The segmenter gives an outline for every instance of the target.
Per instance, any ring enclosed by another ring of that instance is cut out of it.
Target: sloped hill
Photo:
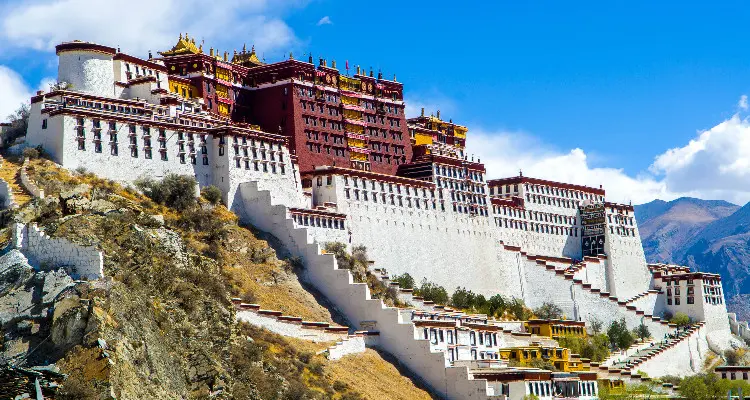
[[[301,285],[290,262],[278,259],[274,250],[247,229],[237,225],[235,217],[222,206],[212,206],[203,200],[181,211],[157,204],[139,193],[89,174],[71,174],[39,159],[29,167],[29,176],[45,189],[46,199],[34,199],[17,211],[14,217],[26,223],[37,223],[48,235],[103,249],[105,279],[93,282],[78,281],[45,304],[29,304],[35,315],[19,313],[18,299],[37,297],[20,296],[58,276],[45,271],[35,272],[13,260],[13,268],[30,273],[0,274],[0,301],[0,315],[14,314],[0,320],[4,332],[1,355],[27,366],[54,363],[68,376],[57,398],[86,399],[111,398],[125,399],[166,398],[202,399],[217,398],[256,399],[378,399],[378,388],[390,385],[398,390],[392,398],[427,399],[431,397],[376,352],[345,360],[351,376],[344,381],[341,366],[317,354],[329,345],[285,338],[246,324],[237,323],[231,297],[237,297],[309,319],[331,322],[336,317]],[[55,312],[36,314],[44,305]],[[8,240],[7,227],[0,232],[0,236]]]

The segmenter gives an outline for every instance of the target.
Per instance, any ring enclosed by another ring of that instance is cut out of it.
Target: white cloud
[[[408,93],[405,94],[405,114],[407,118],[411,118],[419,116],[423,108],[426,115],[436,114],[439,110],[441,113],[441,118],[448,120],[451,113],[455,112],[456,109],[455,102],[438,91],[434,90],[428,95],[415,95]]]
[[[701,193],[703,198],[719,198],[743,204],[750,200],[750,121],[743,119],[737,114],[706,131],[698,132],[697,137],[689,141],[686,145],[668,150],[656,158],[650,169],[653,173],[662,175],[665,183],[674,191]]]
[[[333,24],[329,16],[324,16],[317,22],[317,26],[319,26]]]
[[[25,83],[20,75],[6,66],[0,65],[0,122],[6,121],[6,117],[15,111],[23,103],[29,101],[32,94],[31,90]]]
[[[750,119],[743,119],[737,114],[707,130],[698,132],[694,138],[684,145],[667,150],[657,155],[647,170],[635,176],[627,174],[623,169],[608,167],[592,167],[584,150],[577,148],[566,151],[551,149],[531,135],[515,132],[490,132],[479,129],[470,130],[466,149],[480,156],[487,167],[489,178],[516,176],[521,168],[525,176],[529,176],[596,187],[603,185],[609,200],[638,204],[657,199],[669,200],[684,196],[696,197],[706,199],[722,199],[738,204],[744,204],[750,201]]]
[[[669,191],[664,183],[649,176],[630,177],[621,169],[613,168],[593,167],[589,165],[588,158],[584,150],[577,148],[562,152],[547,147],[535,137],[524,133],[503,131],[499,132],[489,132],[478,129],[469,130],[467,141],[467,151],[480,159],[486,166],[489,179],[506,177],[518,175],[520,169],[527,176],[594,187],[603,186],[607,193],[607,198],[611,201],[626,203],[632,201],[634,205],[650,201],[655,198],[672,199],[679,196]]]
[[[171,48],[180,32],[187,32],[199,42],[205,38],[207,48],[211,46],[228,51],[241,47],[243,41],[254,44],[259,51],[269,52],[286,50],[297,41],[292,29],[275,14],[302,2],[283,0],[271,2],[264,0],[249,0],[245,1],[217,0],[210,4],[197,0],[112,0],[108,1],[86,0],[38,0],[0,6],[0,51],[10,48],[27,48],[44,51],[52,50],[60,42],[74,40],[92,41],[112,46],[119,46],[125,52],[144,57],[148,50],[157,51]]]
[[[738,108],[742,110],[747,110],[748,108],[748,96],[743,94],[738,102]]]

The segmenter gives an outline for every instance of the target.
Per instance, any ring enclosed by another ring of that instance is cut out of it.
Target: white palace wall
[[[627,299],[644,292],[650,288],[652,277],[646,262],[641,241],[639,236],[633,236],[627,237],[616,234],[611,234],[608,228],[605,232],[605,249],[609,265],[607,278],[609,291],[618,298]]]

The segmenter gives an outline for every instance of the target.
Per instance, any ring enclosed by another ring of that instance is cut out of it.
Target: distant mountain
[[[634,207],[647,260],[651,262],[664,262],[690,266],[693,270],[721,274],[729,310],[737,313],[740,318],[746,320],[750,319],[750,249],[750,203],[742,207],[723,201],[710,201],[691,198],[682,198],[669,202],[658,200]]]
[[[710,201],[684,197],[668,202],[657,200],[641,205],[635,206],[635,211],[646,256],[649,262],[676,262],[684,256],[685,244],[692,240],[701,230],[714,221],[730,216],[741,207],[724,201]]]

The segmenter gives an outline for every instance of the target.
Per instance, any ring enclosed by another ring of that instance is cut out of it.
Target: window
[[[42,129],[47,129],[47,119],[43,119],[42,124]]]
[[[204,155],[203,158],[203,165],[209,165],[209,162],[208,157]]]

